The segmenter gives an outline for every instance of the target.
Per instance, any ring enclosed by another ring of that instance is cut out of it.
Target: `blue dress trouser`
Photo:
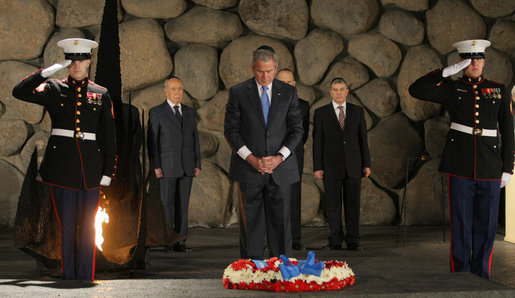
[[[59,220],[61,230],[63,279],[68,280],[94,280],[95,262],[95,231],[94,222],[99,203],[99,188],[88,190],[75,190],[52,186],[51,191],[55,209]]]
[[[489,279],[490,274],[493,246],[496,234],[500,192],[500,180],[481,181],[453,176],[449,176],[448,184],[449,186],[449,197],[451,228],[451,257],[450,264],[452,272],[471,272],[485,278]]]

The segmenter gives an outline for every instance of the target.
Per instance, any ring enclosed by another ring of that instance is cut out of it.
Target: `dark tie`
[[[267,92],[266,92],[268,88],[267,86],[263,86],[262,89],[261,102],[264,118],[266,126],[268,123],[268,117],[270,106],[269,98],[268,97]]]
[[[345,122],[345,113],[343,107],[344,106],[338,106],[339,112],[338,120],[342,131],[344,130]]]
[[[179,106],[176,105],[175,107],[174,105],[175,115],[177,118],[177,119],[181,125],[182,127],[183,122],[183,118],[179,111]]]

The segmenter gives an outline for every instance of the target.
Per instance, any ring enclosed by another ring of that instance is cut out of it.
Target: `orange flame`
[[[102,251],[102,245],[104,241],[103,234],[103,223],[109,223],[109,216],[106,211],[106,208],[102,208],[99,206],[96,214],[95,221],[95,243],[99,250]]]

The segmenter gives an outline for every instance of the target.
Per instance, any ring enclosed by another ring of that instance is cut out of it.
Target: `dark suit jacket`
[[[257,171],[246,161],[235,153],[245,144],[255,157],[276,155],[284,145],[293,153],[273,171],[272,177],[277,184],[289,184],[297,182],[299,178],[297,162],[294,152],[295,148],[300,144],[303,132],[297,95],[295,88],[278,80],[273,80],[271,104],[268,121],[268,126],[265,126],[264,118],[256,82],[253,78],[231,87],[225,115],[224,134],[233,150],[229,174],[232,179],[245,183],[259,183],[261,174]]]
[[[343,132],[340,128],[332,103],[321,107],[315,110],[314,118],[313,139],[313,151],[314,171],[324,170],[324,178],[345,178],[345,173],[350,178],[358,179],[362,177],[364,167],[370,167],[370,157],[367,138],[367,132],[363,109],[360,107],[347,102],[346,113],[345,128]]]
[[[304,145],[306,142],[309,135],[309,103],[304,100],[299,98],[299,106],[301,114],[302,123],[304,131],[301,142],[296,148],[294,152],[297,159],[298,165],[299,175],[302,175],[303,170],[304,158]]]
[[[164,177],[169,177],[194,176],[194,168],[201,168],[200,155],[200,150],[197,126],[195,116],[195,111],[191,108],[181,103],[182,109],[183,123],[182,128],[174,112],[166,100],[165,102],[149,110],[148,133],[148,145],[151,165],[153,169],[160,168],[162,169]]]

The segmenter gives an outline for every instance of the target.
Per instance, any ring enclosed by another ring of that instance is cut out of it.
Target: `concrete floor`
[[[165,252],[160,248],[150,249],[151,268],[144,270],[130,270],[122,272],[98,272],[94,283],[59,280],[58,275],[49,274],[38,270],[34,259],[13,247],[12,231],[6,230],[0,231],[0,297],[53,296],[75,297],[92,296],[137,297],[186,297],[309,296],[324,296],[349,295],[360,297],[378,296],[383,297],[515,297],[515,244],[503,242],[503,236],[498,234],[494,249],[491,280],[486,280],[469,273],[449,273],[449,252],[448,229],[444,243],[442,227],[407,227],[405,241],[398,242],[399,228],[394,226],[385,227],[363,226],[361,231],[364,250],[360,252],[348,251],[327,251],[315,250],[327,243],[328,227],[315,227],[303,228],[302,235],[304,244],[315,251],[317,260],[345,260],[356,274],[356,284],[341,291],[292,293],[275,293],[224,289],[221,278],[225,267],[238,258],[238,228],[218,229],[190,229],[190,236],[187,243],[194,251],[185,253]],[[308,251],[295,251],[293,257],[305,259]],[[404,233],[400,229],[402,241]]]

